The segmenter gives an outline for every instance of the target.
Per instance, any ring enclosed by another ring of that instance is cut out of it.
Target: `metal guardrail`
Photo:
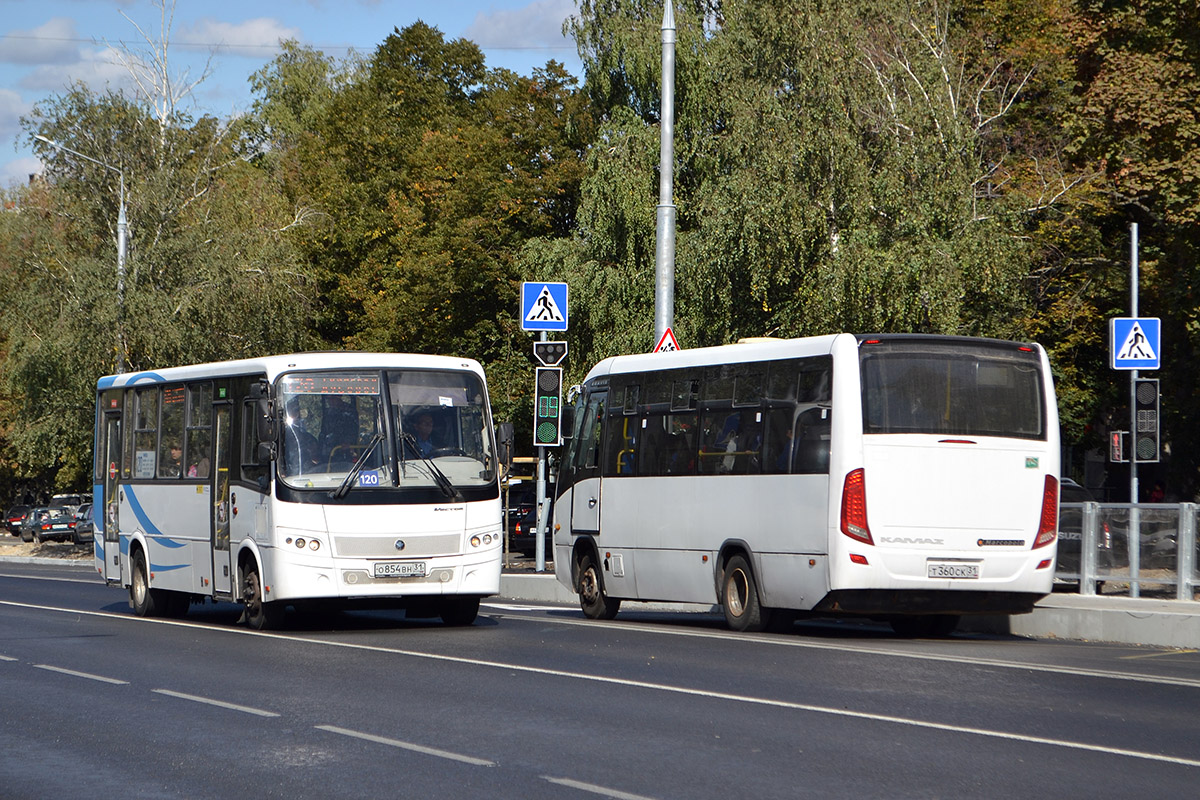
[[[1102,586],[1127,586],[1128,597],[1139,597],[1148,592],[1160,597],[1169,596],[1171,586],[1176,600],[1193,600],[1200,589],[1200,577],[1197,573],[1197,517],[1200,506],[1194,503],[1166,504],[1119,504],[1088,502],[1060,504],[1059,555],[1056,580],[1078,583],[1080,595],[1096,595]]]

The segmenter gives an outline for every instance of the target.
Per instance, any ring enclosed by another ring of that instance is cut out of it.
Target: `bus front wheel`
[[[581,608],[588,618],[598,620],[612,620],[619,611],[620,600],[607,597],[604,593],[598,568],[591,554],[585,554],[580,558],[577,585]]]
[[[724,572],[721,601],[727,624],[733,631],[758,632],[767,629],[771,621],[771,611],[761,606],[754,577],[747,560],[741,555],[734,555],[728,562]]]
[[[284,607],[278,603],[265,600],[261,578],[256,565],[250,562],[245,569],[243,583],[243,600],[245,607],[244,619],[249,627],[255,630],[275,629],[281,626],[284,614]]]
[[[158,591],[150,588],[147,565],[144,553],[140,549],[135,551],[132,561],[132,570],[130,588],[130,604],[135,614],[141,617],[149,617],[158,615],[161,611],[161,596]]]

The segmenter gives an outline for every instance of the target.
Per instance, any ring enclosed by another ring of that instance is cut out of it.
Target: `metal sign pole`
[[[1131,579],[1130,586],[1130,597],[1138,597],[1140,584],[1138,579],[1140,556],[1140,515],[1137,505],[1139,497],[1137,466],[1138,461],[1137,444],[1137,404],[1136,393],[1138,370],[1133,368],[1130,372],[1130,407],[1131,450],[1129,458],[1130,468],[1130,497],[1131,509],[1130,513],[1129,550]],[[1131,238],[1131,317],[1138,319],[1138,225],[1134,222],[1130,224]]]
[[[535,556],[535,572],[545,572],[545,545],[544,540],[546,527],[548,523],[547,516],[546,489],[546,462],[547,448],[543,446],[538,446],[538,469],[536,493],[536,499],[538,511],[536,529]],[[543,342],[548,339],[546,331],[542,331],[540,337]]]

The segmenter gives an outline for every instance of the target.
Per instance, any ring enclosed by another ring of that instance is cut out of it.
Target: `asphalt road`
[[[285,632],[256,634],[238,625],[234,605],[199,607],[181,622],[133,618],[121,591],[101,585],[89,567],[0,564],[0,796],[8,800],[78,796],[142,798],[324,797],[612,798],[1191,797],[1200,783],[1200,652],[970,635],[941,640],[896,640],[884,626],[804,623],[785,635],[730,634],[717,616],[626,612],[611,624],[585,621],[577,608],[490,603],[470,629],[445,628],[435,621],[406,621],[401,612],[348,613],[320,619],[291,616]]]

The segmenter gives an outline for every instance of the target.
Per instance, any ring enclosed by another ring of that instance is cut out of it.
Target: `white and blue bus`
[[[757,340],[727,346],[608,358],[592,368],[578,394],[553,506],[554,560],[557,579],[577,593],[587,617],[611,619],[625,600],[720,604],[730,627],[740,631],[788,626],[799,615],[851,615],[886,620],[902,635],[947,635],[963,615],[1028,613],[1051,589],[1056,557],[1059,451],[1057,410],[1049,363],[1040,345],[949,336],[841,334],[790,340]]]
[[[128,588],[132,608],[139,615],[178,616],[205,599],[244,603],[246,623],[257,629],[280,625],[285,609],[357,604],[404,606],[407,616],[439,616],[453,626],[473,623],[481,598],[498,593],[502,552],[499,466],[484,373],[476,361],[454,357],[343,352],[284,355],[107,376],[98,380],[94,474],[96,567],[106,583]]]

